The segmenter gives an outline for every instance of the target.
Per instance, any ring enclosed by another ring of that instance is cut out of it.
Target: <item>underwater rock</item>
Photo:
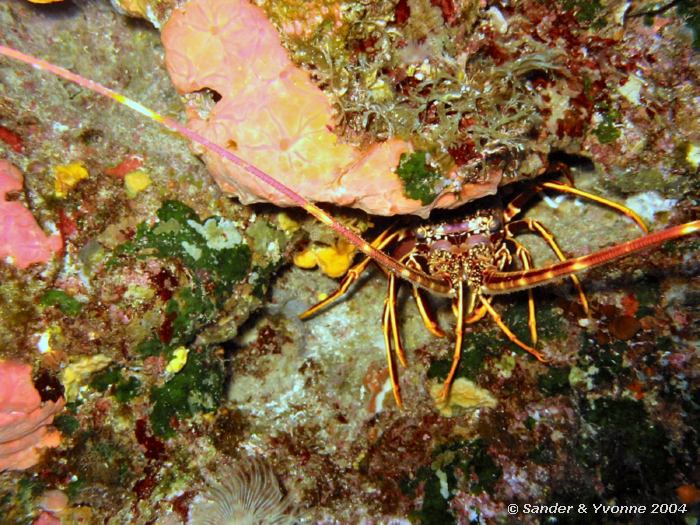
[[[111,4],[118,12],[134,18],[139,18],[149,21],[155,28],[160,28],[168,16],[175,2],[174,0],[111,0]]]
[[[31,366],[11,361],[2,361],[0,365],[0,470],[21,470],[31,467],[39,461],[40,449],[57,447],[60,443],[61,433],[48,427],[53,421],[54,415],[62,410],[66,402],[62,397],[57,401],[42,402],[39,394],[32,383]]]

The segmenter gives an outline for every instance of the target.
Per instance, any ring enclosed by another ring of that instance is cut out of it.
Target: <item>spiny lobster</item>
[[[566,277],[572,279],[586,311],[587,302],[575,273],[598,266],[654,246],[700,231],[700,219],[649,234],[643,222],[632,210],[614,202],[565,184],[549,181],[539,183],[533,188],[518,195],[504,208],[481,209],[453,223],[442,223],[413,230],[406,228],[388,228],[370,244],[333,218],[326,212],[291,189],[225,148],[199,135],[173,119],[162,116],[150,109],[94,81],[87,79],[60,67],[0,44],[0,54],[54,74],[78,85],[112,99],[184,136],[237,165],[284,195],[364,252],[364,259],[349,270],[334,293],[302,314],[302,319],[311,316],[343,295],[373,260],[388,274],[388,289],[382,321],[387,358],[394,396],[399,407],[402,403],[393,352],[404,366],[407,362],[399,334],[396,307],[397,277],[411,283],[420,314],[428,330],[437,336],[445,335],[427,306],[422,290],[451,298],[456,321],[455,330],[455,346],[451,368],[442,391],[443,399],[447,398],[460,358],[464,325],[476,322],[488,313],[509,339],[542,362],[544,357],[535,349],[537,335],[532,294],[529,290],[529,323],[532,346],[520,341],[504,323],[491,304],[489,296],[526,290]],[[530,199],[544,189],[578,196],[617,210],[633,219],[645,233],[643,237],[571,259],[566,259],[553,236],[545,226],[536,220],[516,218]],[[528,230],[542,237],[561,261],[541,268],[532,268],[532,259],[526,248],[515,239],[515,234]],[[517,260],[523,269],[507,270]],[[393,257],[381,250],[394,247]]]

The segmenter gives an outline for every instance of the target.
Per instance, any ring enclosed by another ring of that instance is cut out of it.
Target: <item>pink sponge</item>
[[[18,268],[23,269],[34,263],[44,263],[51,259],[53,255],[62,250],[62,239],[59,233],[48,237],[39,226],[31,213],[21,202],[7,200],[7,192],[21,191],[23,187],[23,177],[17,168],[7,161],[0,159],[0,259],[9,258]]]
[[[412,213],[426,216],[433,207],[454,207],[468,200],[494,193],[502,175],[500,171],[490,174],[482,184],[466,184],[457,192],[445,194],[429,205],[405,197],[401,181],[395,171],[402,153],[413,152],[413,144],[396,138],[360,149],[341,142],[334,133],[333,110],[327,95],[313,84],[308,73],[296,67],[288,57],[278,34],[261,9],[244,0],[190,0],[184,7],[175,11],[163,29],[162,38],[166,52],[166,65],[175,87],[184,94],[208,88],[220,94],[221,98],[208,115],[203,116],[193,104],[188,112],[189,127],[248,161],[310,200],[361,208],[371,213],[386,215]],[[245,203],[266,201],[281,205],[294,205],[289,200],[249,175],[240,168],[208,152],[203,152],[210,172],[224,190],[236,194]]]
[[[39,394],[32,383],[31,366],[11,361],[0,361],[0,470],[21,470],[32,466],[38,462],[40,449],[50,447],[57,447],[60,443],[61,435],[58,431],[47,428],[53,421],[54,415],[63,409],[65,402],[62,397],[57,402],[49,401],[42,403]]]

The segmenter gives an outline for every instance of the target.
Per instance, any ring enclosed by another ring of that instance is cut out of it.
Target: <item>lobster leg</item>
[[[303,320],[309,318],[328,305],[334,302],[347,293],[349,288],[360,276],[366,269],[373,258],[366,256],[362,261],[351,268],[348,271],[340,282],[338,288],[327,297],[298,316]],[[373,248],[380,250],[401,237],[405,234],[404,230],[400,230],[392,233],[392,226],[379,235],[372,243]]]
[[[440,338],[445,337],[445,333],[441,328],[433,313],[427,304],[421,290],[417,287],[413,286],[412,289],[413,295],[424,325],[428,331],[436,337]]]
[[[527,218],[519,220],[506,225],[506,233],[513,236],[516,230],[522,228],[526,228],[530,231],[539,235],[550,247],[560,261],[565,261],[566,258],[559,247],[552,233],[541,223],[536,220]],[[580,301],[587,317],[590,314],[589,305],[587,298],[584,292],[580,281],[576,275],[569,275],[571,280],[578,293]]]
[[[536,345],[538,340],[536,318],[535,305],[533,291],[528,288],[528,324],[532,345]],[[528,270],[532,268],[532,258],[528,250],[521,244],[512,238],[506,239],[515,245],[516,251],[516,255],[520,260],[525,270]]]
[[[441,400],[446,401],[449,396],[450,389],[460,361],[461,357],[463,335],[464,315],[464,294],[463,289],[464,283],[460,281],[457,287],[457,295],[455,299],[456,305],[456,310],[455,343],[451,368],[444,383],[441,395]],[[474,301],[474,292],[470,291],[470,298],[469,302],[472,309]]]
[[[445,333],[441,328],[434,314],[428,305],[421,289],[416,286],[412,286],[412,292],[419,312],[424,325],[429,332],[435,336],[440,338],[445,337]],[[415,259],[411,257],[406,264],[417,269],[420,269],[419,263]]]
[[[382,331],[385,345],[386,357],[392,388],[393,395],[398,407],[402,408],[402,401],[396,368],[394,361],[394,356],[392,352],[392,337],[391,330],[389,296],[385,300],[382,318]]]
[[[492,318],[497,325],[509,340],[535,357],[539,362],[546,362],[545,358],[538,351],[522,342],[517,337],[507,326],[502,320],[499,315],[491,305],[487,299],[480,295],[479,298],[481,302],[485,307]]]
[[[489,295],[512,292],[522,290],[552,282],[577,272],[599,266],[615,260],[661,244],[665,242],[700,232],[700,220],[679,225],[657,232],[583,256],[563,261],[543,267],[529,270],[504,272],[493,268],[484,270],[481,293]]]
[[[396,278],[394,274],[390,274],[388,281],[387,302],[389,310],[389,319],[395,352],[401,365],[405,367],[407,366],[407,362],[404,349],[402,344],[398,327],[396,307],[397,303],[397,297]]]
[[[530,189],[525,191],[524,191],[516,196],[508,203],[503,212],[505,225],[509,224],[513,218],[522,212],[528,202],[539,193],[534,189]]]
[[[648,233],[649,231],[643,220],[631,209],[623,205],[616,202],[588,192],[579,189],[572,186],[550,181],[539,184],[536,188],[544,188],[581,197],[603,205],[613,209],[629,217],[641,228],[644,233]]]
[[[468,315],[465,319],[465,324],[473,324],[481,320],[486,315],[487,311],[483,305],[479,305],[472,314]]]
[[[548,189],[584,198],[613,209],[631,218],[640,228],[644,233],[648,233],[648,229],[643,220],[631,209],[614,201],[599,196],[576,188],[572,185],[563,184],[558,182],[549,181],[540,184],[532,190],[524,192],[518,195],[509,203],[504,211],[504,217],[507,224],[524,209],[527,202],[544,189]]]

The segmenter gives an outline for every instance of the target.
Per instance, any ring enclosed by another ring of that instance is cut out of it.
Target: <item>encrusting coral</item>
[[[65,402],[63,398],[53,401],[42,402],[39,394],[31,380],[31,366],[12,361],[1,361],[0,366],[0,470],[21,470],[31,467],[39,461],[41,449],[57,447],[61,440],[61,433],[48,427],[53,421],[54,415],[63,409]]]
[[[53,255],[62,249],[63,242],[60,235],[47,236],[39,226],[31,213],[21,202],[8,200],[8,193],[21,191],[23,187],[23,177],[20,171],[8,161],[0,160],[0,259],[10,258],[14,265],[23,270],[34,263],[44,263],[51,259]]]

